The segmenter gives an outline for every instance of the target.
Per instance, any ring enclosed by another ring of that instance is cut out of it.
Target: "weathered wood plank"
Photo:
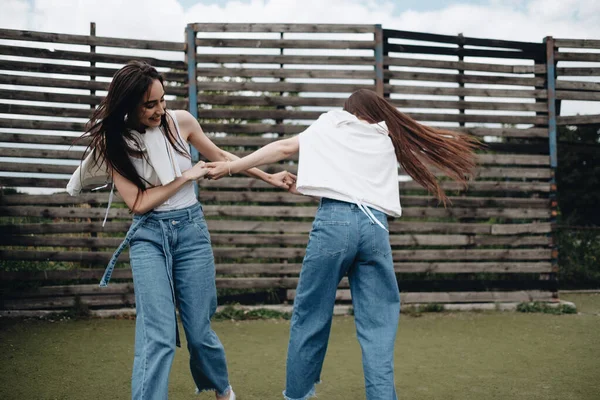
[[[544,301],[556,301],[552,292],[548,291],[535,291],[525,291],[503,292],[499,291],[493,292],[428,292],[400,293],[402,304],[408,304],[433,303],[467,303],[490,302],[521,302]],[[336,294],[336,300],[341,301],[347,301],[351,300],[350,290],[339,290]],[[294,299],[295,295],[295,290],[288,290],[288,300]]]
[[[500,58],[505,59],[517,59],[530,60],[535,58],[535,54],[530,52],[506,50],[494,50],[467,48],[417,45],[399,44],[387,42],[386,48],[389,53],[427,54],[440,55],[446,55],[468,57]]]
[[[523,224],[491,224],[418,221],[420,222],[391,221],[389,225],[390,233],[408,233],[468,234],[493,235],[545,234],[552,232],[552,225],[547,222],[538,222]],[[99,222],[87,222],[25,223],[0,225],[0,233],[11,235],[65,233],[106,232],[127,232],[131,223],[127,222],[112,221],[104,226]],[[241,221],[207,220],[209,231],[214,232],[271,232],[283,234],[306,233],[310,231],[313,223],[307,222],[281,221]]]
[[[297,119],[301,120],[316,119],[322,114],[322,111],[269,110],[241,109],[218,108],[208,109],[199,108],[198,115],[200,119],[265,119],[288,120]],[[454,122],[488,122],[503,123],[526,124],[547,124],[548,119],[547,116],[530,116],[496,115],[460,114],[436,113],[423,113],[411,112],[406,114],[417,120],[422,121],[443,122],[441,121]]]
[[[600,49],[600,40],[582,39],[554,39],[554,46],[558,48],[560,47],[575,48],[593,48]]]
[[[342,70],[320,69],[305,69],[275,68],[271,69],[263,68],[250,69],[242,68],[198,68],[197,73],[201,77],[243,77],[250,78],[263,77],[286,78],[305,78],[328,79],[375,79],[375,71],[361,70]]]
[[[483,260],[544,260],[549,261],[551,257],[551,249],[471,249],[467,250],[459,249],[440,249],[436,250],[392,250],[393,261],[401,261],[412,260],[416,261]],[[40,261],[67,261],[101,263],[108,262],[112,256],[112,251],[105,252],[50,250],[7,250],[1,249],[0,254],[3,260]],[[303,257],[305,252],[305,248],[272,248],[214,247],[215,258],[221,259],[256,258],[260,259],[267,258],[286,258],[299,259]],[[119,261],[125,262],[129,261],[129,255],[125,252],[119,257]]]
[[[56,64],[32,62],[20,61],[0,60],[0,69],[5,70],[9,70],[25,72],[30,72],[56,74],[78,75],[91,76],[112,77],[118,69],[114,68],[91,66],[85,66],[62,64]],[[187,74],[184,72],[172,71],[162,72],[166,80],[170,81],[183,83],[187,82]]]
[[[569,52],[559,52],[555,51],[554,53],[555,61],[568,61],[591,62],[600,62],[600,53],[591,53]]]
[[[573,81],[557,80],[556,83],[556,90],[572,90],[591,91],[600,92],[600,83],[594,82]],[[600,62],[600,57],[599,60]]]
[[[197,55],[197,63],[201,64],[205,63],[226,64],[292,64],[315,65],[367,65],[374,66],[375,62],[374,57],[370,56],[319,56],[297,55],[270,55],[218,54],[202,53]]]
[[[18,40],[38,42],[60,43],[80,45],[87,45],[107,47],[116,47],[136,49],[155,50],[181,52],[185,51],[185,44],[181,42],[160,41],[131,39],[123,39],[119,38],[83,35],[64,34],[34,31],[6,29],[0,29],[0,38],[11,40]]]
[[[551,246],[551,239],[546,236],[528,236],[498,237],[459,235],[417,235],[390,235],[390,242],[392,246],[449,246],[484,246],[499,245],[515,247],[538,246]],[[18,247],[43,247],[90,248],[116,248],[125,237],[99,237],[35,236],[6,235],[0,239],[0,245]],[[283,245],[306,246],[308,241],[307,234],[234,234],[230,233],[224,234],[215,233],[211,235],[211,245],[254,245],[277,246]]]
[[[596,68],[591,67],[587,68],[581,67],[562,67],[556,69],[557,73],[557,76],[561,77],[564,76],[586,76],[584,77],[593,76],[600,76],[600,68],[596,67]]]
[[[407,95],[412,94],[450,96],[462,96],[485,97],[518,98],[532,98],[547,99],[547,91],[542,89],[499,89],[477,88],[453,87],[435,87],[391,84],[385,87],[386,92],[394,94],[403,94]]]
[[[0,89],[0,98],[3,99],[36,101],[43,102],[76,104],[97,105],[102,101],[103,96],[87,95],[72,94],[54,93],[39,91],[10,90]],[[172,109],[188,109],[187,100],[168,100],[168,106]]]
[[[479,75],[449,74],[403,71],[386,70],[383,78],[390,79],[417,81],[454,82],[452,83],[472,83],[476,84],[503,85],[534,86],[542,86],[544,83],[544,78],[514,77],[499,76]]]
[[[204,91],[248,91],[271,92],[322,92],[351,93],[360,89],[374,89],[374,84],[344,83],[304,83],[282,82],[208,82],[198,82],[199,95]]]
[[[443,218],[481,218],[485,219],[494,218],[527,219],[546,219],[550,217],[550,209],[520,209],[488,208],[445,208],[417,207],[410,207],[403,209],[403,217]],[[290,218],[313,218],[316,212],[316,207],[312,206],[306,207],[284,206],[247,206],[225,205],[204,205],[204,214],[209,217],[217,216],[222,217],[267,217]],[[16,206],[0,206],[0,215],[9,216],[21,216],[51,218],[86,218],[97,219],[104,218],[106,210],[102,208],[60,207]],[[130,212],[126,209],[120,209],[112,208],[108,214],[109,218],[129,218]]]
[[[557,125],[571,125],[594,124],[600,124],[600,113],[595,115],[585,115],[565,116],[561,116],[557,117]]]
[[[266,24],[244,23],[197,23],[192,25],[192,29],[196,32],[239,32],[243,33],[250,32],[268,32],[283,33],[287,32],[302,33],[372,33],[375,29],[375,25],[371,25],[361,24],[357,25],[335,24]]]
[[[8,148],[0,147],[0,157],[17,157],[40,158],[63,159],[74,159],[79,160],[82,158],[83,152],[79,150],[45,150],[39,149],[17,148]]]
[[[234,106],[306,106],[333,107],[342,107],[346,99],[340,98],[319,98],[303,97],[281,96],[244,96],[200,95],[198,98],[198,104],[204,104]],[[494,110],[523,111],[547,111],[547,106],[542,103],[518,103],[496,102],[470,101],[441,101],[419,100],[411,99],[409,100],[391,99],[392,104],[400,108],[432,108],[455,109]]]
[[[375,47],[375,40],[325,40],[313,39],[309,40],[293,39],[241,39],[235,38],[231,39],[227,38],[196,38],[196,46],[203,47],[224,48],[281,49],[329,49],[352,50],[373,50]]]
[[[9,45],[0,45],[0,54],[21,57],[28,57],[42,59],[52,59],[63,60],[82,61],[103,63],[124,64],[128,63],[133,58],[129,55],[122,55],[72,51],[30,47],[25,47]],[[186,66],[184,61],[180,61],[166,60],[153,57],[141,56],[135,56],[135,59],[142,60],[147,62],[155,67],[162,67],[171,68],[177,70],[186,70]]]
[[[550,191],[550,183],[536,182],[500,181],[478,181],[470,182],[468,188],[463,187],[460,183],[451,181],[443,181],[440,186],[445,190],[450,191],[475,193],[482,192],[535,192],[546,193]],[[69,177],[61,178],[50,177],[38,178],[0,177],[0,185],[7,187],[31,187],[64,188]],[[261,181],[257,181],[246,178],[230,178],[217,181],[200,181],[199,183],[201,188],[222,189],[266,189],[272,187]],[[412,190],[422,192],[426,191],[419,184],[413,181],[407,182],[400,182],[400,190]],[[7,157],[12,157],[16,154],[25,155],[21,153],[5,151],[0,148],[0,155],[5,154],[14,154],[12,155],[3,155]],[[78,159],[78,158],[66,151],[64,156],[68,156],[72,159]],[[53,151],[52,155],[57,157],[60,151]],[[30,156],[35,153],[26,153]]]
[[[406,39],[420,41],[445,43],[489,47],[496,47],[534,51],[543,51],[544,47],[540,43],[517,41],[500,40],[496,39],[478,38],[467,37],[456,35],[447,35],[410,31],[385,29],[384,34],[387,39]]]
[[[484,272],[491,273],[537,273],[552,272],[551,263],[546,262],[411,262],[394,262],[395,273],[480,273]],[[104,272],[104,268],[90,269],[58,270],[10,271],[0,271],[0,280],[5,281],[38,281],[42,282],[63,281],[100,280]],[[299,275],[301,268],[301,263],[234,263],[230,264],[218,263],[216,267],[216,274],[235,275],[254,275],[258,274],[270,276],[285,275]],[[111,276],[115,280],[132,280],[131,268],[116,268]],[[126,288],[128,284],[111,283],[107,288],[101,288],[100,291],[113,291],[121,285]],[[77,287],[87,287],[87,285],[67,285],[64,290],[78,290]],[[36,292],[26,292],[22,296],[34,297]],[[98,289],[98,284],[92,284],[93,290]],[[55,289],[53,294],[59,294],[60,290]],[[48,290],[41,286],[40,290]]]
[[[72,118],[83,118],[90,119],[94,110],[77,108],[57,107],[11,104],[6,104],[2,103],[0,106],[0,113],[8,114],[21,115],[46,116]]]
[[[318,204],[318,199],[312,197],[295,195],[285,192],[277,190],[268,192],[256,192],[200,191],[199,198],[202,203],[230,202],[241,203],[249,202],[258,203],[303,204],[309,203]],[[78,196],[71,196],[66,193],[57,193],[50,195],[38,195],[22,194],[0,195],[0,205],[16,205],[20,206],[33,205],[43,205],[47,206],[58,205],[88,204],[97,206],[108,204],[108,192],[104,192],[95,192],[83,193]],[[477,197],[450,196],[451,207],[484,207],[545,209],[550,207],[550,199],[537,198],[478,197]],[[403,207],[419,206],[424,207],[439,207],[439,201],[431,196],[420,196],[404,195],[401,200]],[[124,204],[117,191],[112,204]]]
[[[395,57],[388,56],[384,58],[384,65],[395,66],[424,68],[443,69],[448,69],[468,71],[477,71],[516,74],[541,74],[546,72],[545,65],[506,65],[470,62],[458,61],[434,60],[427,59]]]
[[[77,79],[69,79],[43,78],[28,76],[12,75],[0,74],[0,84],[7,85],[30,86],[40,87],[76,89],[93,90],[107,90],[108,88],[109,82],[92,81]],[[180,86],[171,86],[167,85],[165,88],[165,92],[170,95],[185,96],[187,93],[187,88]]]
[[[562,100],[570,100],[591,101],[600,101],[600,93],[596,92],[567,91],[560,90],[556,92],[557,99]]]

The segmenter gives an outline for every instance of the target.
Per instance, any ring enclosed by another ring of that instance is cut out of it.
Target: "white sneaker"
[[[236,400],[236,396],[233,390],[231,388],[230,393],[229,400]]]

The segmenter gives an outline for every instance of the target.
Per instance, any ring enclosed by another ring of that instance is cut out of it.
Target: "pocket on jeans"
[[[349,227],[350,223],[346,221],[317,221],[314,226],[314,231],[319,251],[322,255],[333,256],[341,254],[347,251],[349,239]]]
[[[193,226],[197,229],[202,237],[211,245],[211,241],[210,236],[206,222],[204,218],[200,219],[194,219],[192,222]]]
[[[390,242],[389,233],[377,224],[370,224],[371,233],[371,237],[372,249],[373,253],[385,256],[391,256],[392,252]],[[385,220],[377,219],[387,228],[388,225]]]

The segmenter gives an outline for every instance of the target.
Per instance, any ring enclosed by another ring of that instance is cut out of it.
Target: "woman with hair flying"
[[[217,307],[214,259],[208,230],[201,206],[196,197],[193,182],[207,173],[203,161],[193,165],[187,146],[188,142],[209,160],[233,160],[237,157],[220,149],[206,136],[195,118],[185,110],[171,111],[166,109],[163,79],[156,69],[146,63],[133,61],[116,72],[105,97],[94,113],[83,136],[91,139],[90,152],[73,176],[67,187],[68,192],[76,196],[84,186],[99,180],[111,180],[133,214],[133,222],[124,240],[111,259],[100,285],[106,286],[120,253],[129,243],[136,302],[135,352],[132,379],[132,399],[166,399],[168,395],[168,381],[176,345],[180,346],[176,312],[178,307],[188,345],[191,372],[198,391],[215,390],[217,400],[236,399],[229,382],[224,348],[209,323]],[[248,173],[278,187],[289,188],[282,182],[288,175],[285,171],[274,176],[252,168]]]
[[[307,129],[297,136],[274,142],[243,158],[234,161],[209,163],[208,178],[215,179],[249,168],[279,161],[299,152],[298,178],[289,191],[321,198],[309,238],[297,288],[290,330],[284,398],[288,400],[305,400],[315,394],[315,384],[319,382],[329,336],[337,287],[344,274],[349,279],[358,338],[361,346],[367,400],[393,400],[397,398],[394,381],[394,346],[400,310],[400,299],[389,238],[387,216],[401,216],[398,179],[398,163],[415,180],[445,204],[448,199],[428,166],[437,167],[453,179],[465,184],[475,164],[474,150],[479,146],[477,141],[460,133],[424,126],[399,111],[390,103],[370,90],[359,90],[348,98],[342,111],[331,111],[323,114]]]

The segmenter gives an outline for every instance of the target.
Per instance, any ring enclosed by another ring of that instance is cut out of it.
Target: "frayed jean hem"
[[[222,392],[220,393],[214,388],[205,388],[201,389],[197,388],[196,389],[195,393],[198,394],[205,392],[212,391],[217,393],[219,397],[223,396],[231,390],[233,390],[232,389],[231,385],[228,385],[226,389]]]
[[[320,380],[314,383],[310,391],[304,396],[300,398],[291,398],[287,396],[285,391],[282,393],[285,400],[307,400],[313,397],[317,397],[316,394],[316,390],[315,385],[321,383],[321,381]]]

